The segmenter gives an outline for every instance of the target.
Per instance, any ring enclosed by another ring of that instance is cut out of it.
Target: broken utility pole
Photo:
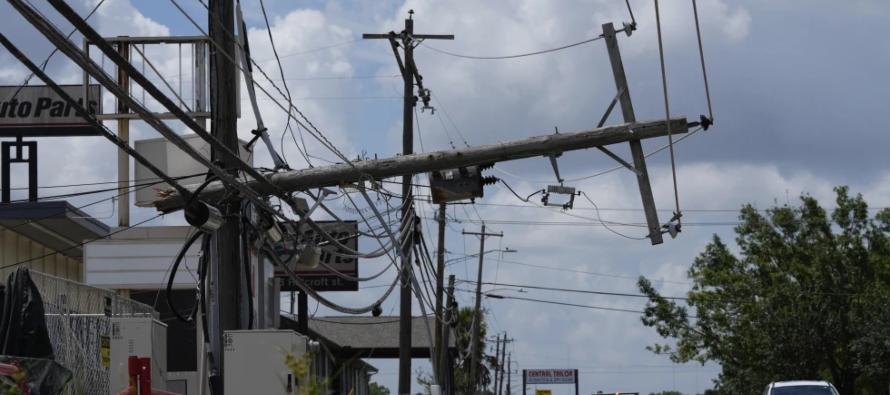
[[[629,140],[634,167],[637,171],[637,179],[648,228],[648,235],[652,245],[663,244],[663,238],[648,174],[641,142],[639,139]],[[619,50],[615,29],[612,23],[602,24],[603,30],[603,36],[606,42],[618,94],[617,98],[621,106],[623,116],[625,123],[632,123],[636,121],[625,73]],[[633,29],[629,25],[624,29]]]
[[[425,107],[428,106],[429,98],[422,85],[422,78],[417,69],[413,57],[413,48],[425,39],[453,39],[453,36],[426,35],[414,35],[413,28],[413,10],[409,10],[409,18],[405,20],[405,30],[399,35],[404,53],[404,61],[399,57],[398,48],[399,44],[396,40],[397,35],[393,32],[386,34],[364,34],[363,39],[385,39],[389,40],[402,73],[404,84],[403,129],[403,155],[413,155],[413,113],[417,99],[414,93],[414,82],[418,84]],[[412,323],[411,286],[412,266],[410,260],[413,245],[409,243],[403,247],[400,298],[399,377],[398,395],[409,395],[411,387],[411,327]],[[402,187],[402,218],[407,218],[412,208],[412,187],[411,182],[413,174],[403,172]],[[406,230],[400,228],[400,239],[405,241]],[[430,356],[435,367],[435,355]]]
[[[661,119],[632,123],[628,123],[568,133],[551,134],[472,147],[370,160],[312,168],[275,173],[266,177],[275,186],[286,191],[298,191],[321,187],[338,185],[342,182],[356,182],[364,175],[376,178],[383,178],[429,172],[435,170],[537,157],[553,151],[572,151],[637,140],[667,136],[666,121]],[[185,202],[178,193],[174,192],[167,196],[151,203],[160,212],[172,212],[183,208]],[[227,191],[220,182],[213,181],[199,194],[198,199],[218,199]],[[670,119],[672,133],[680,134],[687,133],[690,127],[696,127],[698,123],[688,123],[685,116]],[[265,183],[251,179],[244,185],[261,195],[268,195],[272,192]],[[200,185],[187,185],[186,189],[193,191]]]

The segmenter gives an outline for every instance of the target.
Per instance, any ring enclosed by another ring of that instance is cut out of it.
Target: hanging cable
[[[624,166],[619,166],[587,176],[570,179],[564,179],[563,182],[574,182],[593,178],[607,174],[625,168]],[[508,172],[496,166],[493,167],[493,168],[513,178],[524,181],[546,184],[551,184],[553,180],[538,180],[525,178]],[[700,131],[703,127],[699,126],[699,127],[691,131],[685,135],[677,139],[674,143],[678,143]],[[669,148],[672,145],[668,144],[661,147],[645,155],[644,158],[648,158],[656,154]],[[630,164],[635,163],[631,161]]]
[[[597,37],[575,43],[560,47],[529,53],[505,56],[495,56],[489,57],[464,55],[447,52],[429,46],[421,42],[422,45],[434,51],[448,55],[463,58],[483,60],[491,60],[508,59],[524,57],[548,53],[557,51],[577,46],[602,39],[602,35]]]
[[[699,49],[702,68],[704,81],[705,89],[709,112],[710,119],[710,123],[713,124],[714,120],[711,103],[708,81],[705,64],[702,41],[701,37],[699,19],[697,9],[696,0],[692,0],[693,8],[694,12],[697,36]]]
[[[399,281],[399,276],[395,277],[394,281],[382,297],[372,304],[361,308],[352,308],[341,306],[321,296],[313,289],[309,286],[292,270],[285,263],[281,261],[277,254],[265,243],[262,248],[272,259],[275,264],[286,272],[288,276],[295,284],[302,291],[325,306],[341,313],[357,315],[366,313],[370,311],[387,299]]]
[[[186,253],[193,243],[205,233],[197,230],[192,236],[188,238],[181,248],[174,260],[173,266],[168,279],[165,298],[169,308],[174,315],[180,322],[191,323],[196,315],[198,306],[197,301],[192,308],[192,310],[188,317],[183,317],[175,306],[172,297],[173,285],[177,271]]]
[[[2,102],[7,102],[11,99],[17,96],[23,87],[27,85],[30,81],[36,74],[34,71],[29,76],[25,78],[23,82],[17,87],[16,91],[6,97]],[[47,57],[40,67],[40,70],[46,71],[45,70],[51,58],[60,50],[57,46]],[[99,2],[92,10],[84,19],[85,21],[90,19],[90,18],[103,4],[107,0],[100,0]],[[68,39],[77,32],[76,28],[65,37]]]
[[[589,197],[585,192],[581,191],[580,193],[593,205],[596,210],[597,218],[604,227],[611,232],[622,237],[633,240],[647,240],[647,237],[636,237],[625,235],[611,228],[601,219],[600,212],[598,207]]]
[[[669,140],[669,147],[671,159],[671,163],[676,209],[676,216],[679,227],[682,222],[679,201],[677,181],[675,161],[672,133],[671,129],[668,93],[666,78],[666,72],[663,47],[662,34],[660,19],[659,6],[658,0],[655,0],[655,6],[658,37],[662,78],[663,82],[664,97],[666,116],[667,129]]]

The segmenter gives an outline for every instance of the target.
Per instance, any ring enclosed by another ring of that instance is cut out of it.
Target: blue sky
[[[833,185],[848,184],[874,207],[890,206],[884,113],[890,98],[890,81],[885,77],[890,45],[882,36],[890,5],[883,1],[698,0],[715,125],[675,145],[680,204],[688,224],[679,237],[658,246],[617,236],[600,225],[593,204],[579,197],[570,213],[562,213],[519,201],[506,189],[492,185],[476,206],[451,207],[446,247],[452,260],[478,251],[478,242],[460,231],[478,231],[481,218],[491,230],[504,233],[503,240],[489,239],[490,248],[516,248],[519,253],[486,255],[484,281],[633,293],[637,276],[650,277],[665,295],[681,295],[690,288],[684,272],[715,232],[730,241],[737,208],[750,201],[762,209],[807,192],[831,207]],[[408,9],[414,9],[416,32],[456,35],[454,42],[426,42],[414,52],[424,83],[438,98],[436,115],[421,113],[415,151],[430,151],[506,140],[594,127],[616,91],[602,41],[543,55],[507,60],[476,60],[449,56],[430,49],[480,56],[512,55],[552,48],[595,37],[606,21],[620,25],[630,19],[623,1],[600,0],[543,1],[539,0],[469,1],[265,1],[272,29],[295,105],[349,158],[362,153],[387,157],[401,152],[401,88],[391,50],[381,41],[360,41],[361,34],[401,31]],[[486,299],[492,333],[509,331],[514,368],[573,367],[581,370],[581,393],[624,391],[654,392],[675,389],[692,395],[707,389],[719,366],[672,365],[666,357],[652,355],[644,346],[663,341],[636,314]],[[690,0],[660,2],[671,115],[695,119],[708,112]],[[661,119],[665,114],[653,0],[631,0],[639,28],[631,37],[618,37],[638,120]],[[115,180],[114,147],[102,138],[41,139],[40,184],[46,186]],[[199,33],[168,1],[108,0],[90,22],[106,35],[194,35]],[[644,221],[635,179],[623,170],[571,183],[598,205],[603,220],[628,223]],[[500,164],[489,173],[501,177],[522,196],[544,187],[555,178],[546,157]],[[42,60],[52,48],[6,2],[0,6],[1,29],[33,59]],[[257,0],[243,0],[253,55],[274,80],[280,78]],[[670,157],[665,150],[647,159],[662,223],[668,219],[675,205]],[[614,161],[596,151],[568,152],[559,161],[563,178],[585,177],[615,167]],[[643,300],[528,290],[522,297],[615,308],[642,309]],[[328,295],[341,304],[360,307],[378,298],[391,275],[362,286],[363,291]],[[0,52],[0,84],[17,85],[25,75],[22,66]],[[264,99],[262,113],[277,145],[285,125],[282,111]],[[58,54],[49,67],[51,76],[70,83],[80,81],[73,63]],[[397,361],[371,360],[382,371],[373,379],[396,391]],[[460,279],[472,278],[477,269],[475,258],[448,267]],[[246,140],[256,121],[244,101],[238,132]],[[198,1],[179,1],[203,27],[207,12]],[[306,166],[288,134],[284,152],[294,168]],[[154,59],[169,74],[175,74],[175,54],[159,51]],[[387,263],[382,259],[361,261],[361,273],[374,273]],[[333,162],[337,157],[311,140],[309,153]],[[135,121],[134,139],[157,138],[158,134]],[[86,209],[98,217],[111,213],[110,202]],[[643,142],[646,153],[666,145],[667,138]],[[132,222],[155,215],[152,209],[133,209]],[[639,227],[615,227],[616,232],[642,237]],[[152,224],[184,224],[178,215],[170,215]],[[74,187],[40,191],[44,195],[86,190]],[[81,13],[92,7],[95,1],[72,1]],[[420,216],[432,218],[433,207],[420,203]],[[89,203],[106,195],[72,199],[74,205]],[[460,305],[471,305],[472,296],[458,291]],[[385,315],[398,304],[395,296],[383,304]],[[569,395],[573,388],[553,386],[554,395]],[[341,215],[349,216],[339,200],[330,206]],[[269,155],[259,152],[256,163],[270,165]],[[626,144],[612,149],[628,159]],[[436,223],[426,220],[425,228],[434,233]],[[617,109],[608,124],[620,123]],[[49,6],[39,6],[47,15],[56,14]],[[512,376],[516,392],[522,376]],[[317,315],[336,315],[321,307]],[[418,359],[413,366],[429,367]]]

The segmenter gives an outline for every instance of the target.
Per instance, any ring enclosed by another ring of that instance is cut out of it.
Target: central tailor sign
[[[526,384],[574,384],[576,381],[576,370],[564,369],[532,369],[528,370],[524,370],[525,376]]]

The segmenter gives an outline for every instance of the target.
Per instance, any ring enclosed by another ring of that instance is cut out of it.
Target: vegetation
[[[890,373],[890,209],[882,209],[871,219],[868,207],[861,195],[851,196],[847,187],[839,187],[835,189],[837,207],[829,214],[812,196],[802,195],[800,207],[775,206],[762,213],[749,204],[742,207],[736,241],[741,253],[737,257],[716,234],[687,271],[693,285],[686,302],[691,311],[677,300],[662,297],[647,279],[641,277],[637,286],[650,298],[641,321],[665,338],[677,341],[674,347],[661,344],[648,347],[656,353],[667,355],[676,363],[715,361],[723,367],[716,381],[715,391],[727,395],[760,393],[772,381],[803,379],[827,379],[837,387],[841,395],[886,394]]]
[[[369,389],[370,395],[390,395],[391,392],[390,389],[375,382],[371,382],[369,385]]]
[[[472,329],[474,309],[470,307],[464,307],[457,312],[455,325],[453,331],[456,337],[456,346],[459,351],[459,356],[453,361],[455,391],[457,395],[474,395],[487,393],[484,389],[493,383],[492,371],[498,364],[497,357],[486,354],[487,325],[484,312],[480,311],[477,315],[478,322],[480,323],[478,340],[476,350],[479,363],[476,372],[475,380],[470,379]],[[434,383],[432,374],[418,370],[417,382],[425,388],[425,394],[430,395],[429,386]],[[478,387],[480,391],[473,391]]]
[[[297,385],[294,394],[299,395],[325,395],[329,380],[326,378],[319,380],[315,373],[311,371],[313,353],[307,351],[298,359],[295,354],[291,353],[286,354],[285,359],[285,363],[289,370],[293,373],[293,377],[297,378]]]

